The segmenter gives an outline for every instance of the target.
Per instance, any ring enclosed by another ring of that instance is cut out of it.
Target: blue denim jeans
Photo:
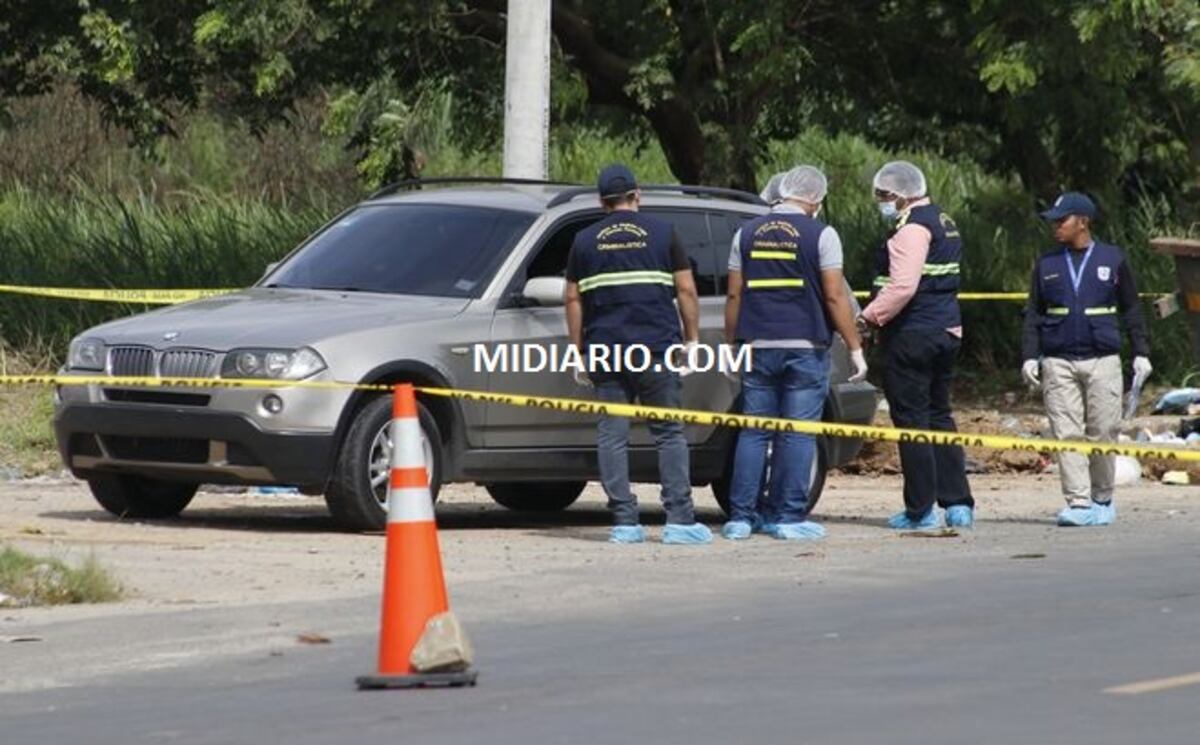
[[[775,433],[758,429],[742,429],[738,438],[731,489],[731,520],[754,522],[768,445],[773,439],[770,481],[760,517],[765,523],[800,523],[807,518],[810,480],[815,454],[815,436],[799,433]],[[757,349],[753,350],[752,369],[742,374],[743,412],[747,414],[813,420],[821,419],[829,385],[829,355],[826,349]]]
[[[688,447],[681,422],[661,422],[650,421],[648,427],[655,440],[661,484],[661,501],[665,511],[667,523],[689,525],[695,522],[690,480]],[[616,525],[635,525],[639,523],[637,500],[630,488],[627,448],[631,420],[623,417],[601,417],[598,427],[598,462],[601,480]],[[648,370],[640,373],[609,374],[596,382],[596,397],[603,401],[630,403],[636,400],[645,405],[677,408],[681,405],[682,385],[679,376],[673,372]]]

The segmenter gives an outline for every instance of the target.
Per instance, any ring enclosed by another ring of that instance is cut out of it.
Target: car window
[[[743,223],[754,216],[731,213],[710,213],[710,225],[713,237],[717,260],[716,267],[718,291],[722,294],[727,293],[728,261],[732,246],[733,238]]]
[[[646,209],[647,213],[673,224],[678,236],[689,256],[699,296],[709,296],[719,294],[717,278],[716,253],[709,228],[707,212],[699,210],[654,210]]]
[[[524,276],[525,280],[536,277],[565,277],[568,260],[575,236],[583,229],[598,222],[603,216],[598,213],[582,219],[573,220],[556,228],[553,234],[538,250],[534,258],[527,266]]]
[[[493,209],[444,205],[411,204],[363,205],[334,222],[290,258],[266,279],[266,286],[473,298],[479,297],[493,273],[534,220],[531,214]]]

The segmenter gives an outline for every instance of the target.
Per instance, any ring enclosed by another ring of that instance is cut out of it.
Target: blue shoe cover
[[[931,508],[928,513],[919,520],[914,520],[909,517],[906,512],[901,512],[888,519],[888,527],[899,530],[926,530],[935,529],[941,526],[941,522],[936,509]]]
[[[973,509],[966,505],[953,505],[946,509],[945,516],[945,522],[948,527],[972,528],[974,523]]]
[[[753,532],[760,533],[772,537],[776,536],[779,528],[779,524],[772,522],[760,522],[754,526]]]
[[[722,529],[722,536],[727,539],[732,540],[743,540],[749,538],[753,529],[749,522],[738,520],[733,520],[726,523]]]
[[[1087,506],[1068,506],[1058,513],[1057,520],[1058,525],[1064,527],[1078,527],[1098,525],[1098,516],[1095,504]]]
[[[786,540],[817,540],[825,537],[827,531],[819,524],[808,520],[797,523],[780,523],[774,535],[775,539]]]
[[[609,543],[626,544],[642,543],[645,539],[645,533],[643,527],[639,525],[616,525],[611,530]]]
[[[712,540],[712,533],[708,527],[699,523],[694,523],[690,525],[673,524],[667,523],[663,529],[662,539],[663,544],[682,545],[710,544]]]
[[[1116,516],[1116,510],[1112,502],[1106,503],[1094,503],[1087,507],[1067,507],[1058,514],[1058,525],[1066,527],[1099,526],[1105,526],[1113,523]]]

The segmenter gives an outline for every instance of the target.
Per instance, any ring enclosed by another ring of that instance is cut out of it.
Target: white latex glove
[[[1024,362],[1021,371],[1023,378],[1029,386],[1034,387],[1040,386],[1040,362],[1036,359],[1029,359]]]
[[[1145,381],[1154,370],[1148,358],[1143,356],[1138,356],[1134,358],[1133,365],[1135,380],[1135,385],[1139,385]]]
[[[740,373],[727,370],[723,370],[722,375],[727,379],[736,385],[740,385],[741,381]]]
[[[868,367],[863,350],[861,349],[850,350],[850,361],[855,371],[848,377],[848,381],[854,383],[862,381],[866,378],[868,371]]]
[[[580,386],[585,387],[592,387],[593,383],[585,370],[581,368],[572,369],[572,376],[575,383]]]
[[[680,351],[680,357],[677,361],[676,367],[678,375],[682,378],[687,376],[695,372],[688,361],[696,357],[696,350],[699,345],[699,341],[689,341],[684,343],[683,347]]]

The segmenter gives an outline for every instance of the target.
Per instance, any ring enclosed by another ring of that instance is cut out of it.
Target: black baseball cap
[[[623,196],[637,189],[638,185],[633,172],[626,166],[616,162],[602,169],[599,175],[597,184],[600,198]]]
[[[1086,195],[1078,192],[1066,192],[1059,196],[1049,209],[1040,214],[1043,219],[1051,221],[1059,220],[1071,215],[1078,215],[1094,219],[1097,214],[1097,208],[1093,201]]]

